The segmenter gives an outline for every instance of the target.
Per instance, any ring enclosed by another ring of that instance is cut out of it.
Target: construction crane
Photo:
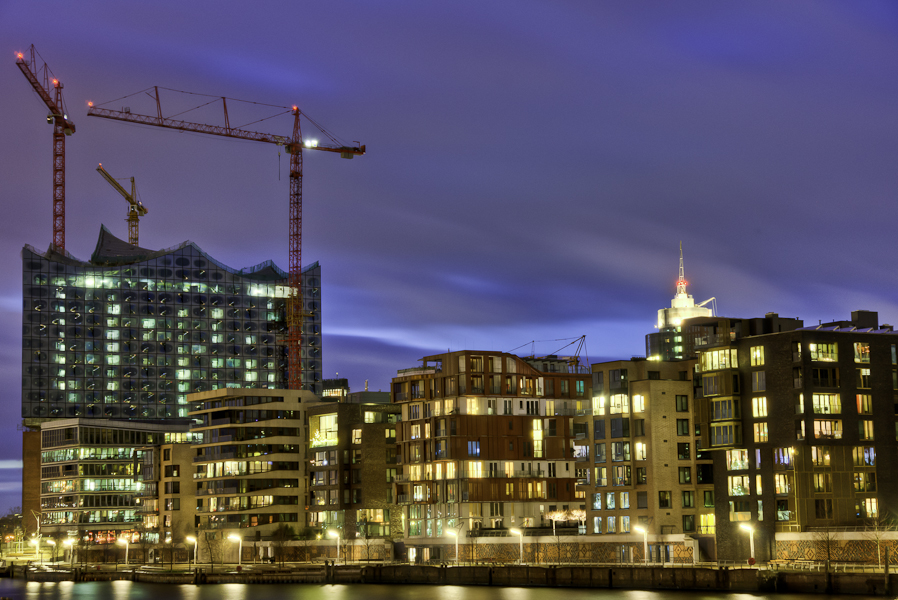
[[[134,177],[130,177],[131,187],[130,195],[103,167],[101,162],[96,169],[106,181],[128,201],[129,205],[127,221],[128,223],[129,243],[136,246],[138,245],[139,235],[139,218],[146,215],[148,211],[137,198],[135,181]]]
[[[208,96],[216,99],[221,98],[224,117],[224,126],[197,123],[163,117],[158,85],[136,93],[149,95],[155,100],[156,116],[133,113],[127,108],[116,110],[95,106],[92,102],[88,103],[88,116],[99,117],[178,130],[275,144],[284,147],[290,156],[289,229],[289,268],[288,283],[290,290],[287,303],[286,318],[288,330],[288,389],[302,390],[301,351],[303,314],[301,276],[302,196],[302,151],[306,149],[340,153],[341,157],[350,159],[357,155],[365,155],[366,145],[351,146],[341,145],[336,138],[316,124],[317,128],[332,141],[334,145],[324,145],[312,140],[303,141],[300,120],[301,115],[314,124],[296,105],[283,109],[294,116],[292,136],[263,133],[231,127],[228,113],[227,102],[229,98]]]
[[[38,67],[35,57],[35,48],[32,44],[29,51],[29,60],[25,59],[24,53],[18,51],[16,64],[31,84],[33,88],[49,111],[47,123],[54,125],[53,144],[53,245],[58,252],[64,253],[65,249],[65,137],[75,133],[75,124],[68,119],[62,94],[63,84],[53,76],[47,64],[41,58],[42,66]]]

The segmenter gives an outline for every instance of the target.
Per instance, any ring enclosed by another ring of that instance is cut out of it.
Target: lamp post
[[[740,527],[749,533],[750,545],[750,560],[752,561],[754,560],[755,552],[753,538],[753,527],[747,524],[743,523]]]
[[[523,534],[522,530],[516,529],[510,529],[509,532],[515,535],[519,535],[519,563],[523,565]]]
[[[232,534],[227,538],[231,541],[237,542],[239,543],[238,552],[238,566],[242,564],[242,544],[243,538],[237,535]]]
[[[450,530],[446,532],[451,536],[455,538],[455,560],[457,565],[459,561],[458,548],[459,541],[458,543],[458,533],[455,531]]]
[[[328,536],[336,538],[337,548],[337,560],[339,563],[340,557],[340,535],[339,531],[333,530],[328,530]]]
[[[36,539],[32,539],[31,543],[35,548],[35,556],[37,557],[39,551],[40,539],[41,538],[34,538]],[[43,554],[44,553],[40,552],[40,564],[42,565]]]
[[[187,536],[186,541],[194,545],[193,560],[193,567],[196,568],[197,558],[197,549],[198,545],[197,540],[194,536]]]
[[[74,554],[74,541],[72,538],[64,540],[63,545],[69,549],[70,555],[70,568],[73,568]]]
[[[118,539],[118,543],[120,544],[124,544],[126,549],[126,566],[130,565],[129,564],[129,545],[130,543],[127,537],[122,537]]]
[[[638,527],[634,527],[634,531],[642,534],[644,539],[644,560],[645,564],[648,564],[648,556],[647,531],[645,528],[637,526]]]

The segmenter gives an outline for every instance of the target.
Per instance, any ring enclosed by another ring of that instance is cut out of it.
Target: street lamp
[[[515,535],[519,535],[519,563],[523,565],[523,532],[518,529],[510,529],[509,532]]]
[[[643,534],[644,542],[644,561],[647,565],[648,561],[648,556],[647,531],[645,528],[637,526],[638,527],[634,527],[634,531]]]
[[[193,567],[196,568],[197,560],[197,550],[198,544],[196,538],[192,536],[186,537],[186,541],[194,545],[193,562]]]
[[[37,556],[39,550],[40,538],[36,538],[31,540],[31,544],[35,547],[35,556]],[[40,564],[42,565],[43,554],[41,551],[40,556]]]
[[[64,546],[68,547],[70,554],[70,568],[73,568],[74,554],[74,540],[70,538],[63,541]]]
[[[125,537],[122,537],[118,539],[118,543],[120,544],[124,544],[126,549],[126,566],[130,565],[129,564],[129,544],[130,544],[129,540]]]
[[[459,561],[458,548],[459,541],[458,543],[458,534],[456,531],[448,530],[447,533],[451,536],[455,538],[455,560],[457,565]]]
[[[744,530],[749,532],[750,540],[750,559],[754,561],[755,552],[753,538],[753,531],[754,531],[753,527],[747,524],[743,523],[740,527]]]
[[[243,538],[237,535],[232,534],[227,538],[231,541],[237,542],[239,543],[238,554],[238,565],[242,565],[242,544]]]
[[[337,560],[339,563],[340,557],[340,535],[339,531],[331,530],[327,532],[329,536],[336,538],[337,548]]]

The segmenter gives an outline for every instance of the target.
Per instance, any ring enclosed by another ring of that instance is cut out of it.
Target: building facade
[[[306,446],[304,442],[304,421],[308,407],[320,401],[309,391],[242,389],[220,389],[191,395],[190,400],[198,409],[189,414],[195,422],[190,432],[203,436],[194,445],[195,454],[192,467],[196,490],[197,527],[201,530],[236,530],[245,534],[268,536],[284,523],[295,530],[305,522],[305,474]]]
[[[715,511],[712,458],[702,445],[694,412],[693,375],[694,361],[653,361],[633,359],[592,365],[592,405],[575,419],[588,434],[576,442],[579,472],[578,488],[587,492],[587,530],[592,536],[594,559],[603,562],[630,562],[644,559],[644,545],[636,527],[644,529],[652,562],[688,562],[714,559]]]
[[[877,313],[856,311],[851,320],[786,331],[742,337],[735,333],[708,338],[708,344],[698,348],[701,404],[707,417],[708,445],[714,453],[718,545],[723,559],[748,559],[749,539],[742,525],[753,528],[757,559],[819,557],[822,543],[833,560],[862,560],[858,544],[841,544],[838,558],[829,543],[834,532],[876,530],[898,509],[898,481],[887,476],[898,468],[895,407],[898,390],[898,337],[888,325],[879,326]]]
[[[507,536],[514,528],[523,537],[543,536],[551,530],[550,513],[584,509],[585,494],[576,490],[578,464],[574,456],[574,414],[589,403],[591,379],[585,367],[555,358],[528,361],[507,353],[484,351],[463,351],[424,357],[420,367],[399,371],[392,383],[392,401],[401,407],[401,422],[397,430],[397,450],[402,472],[397,475],[396,500],[400,508],[410,560],[435,560],[452,539],[450,532],[470,539],[485,535]]]
[[[401,408],[390,403],[390,395],[385,392],[362,392],[349,395],[350,402],[323,402],[308,409],[307,526],[325,538],[329,529],[339,529],[343,540],[360,540],[364,545],[377,538],[390,539],[395,532],[401,531],[400,512],[394,504],[393,483],[397,477],[396,432]]]
[[[168,443],[187,443],[190,438],[187,421],[158,423],[94,419],[58,419],[43,423],[41,429],[41,529],[43,535],[61,534],[81,540],[86,544],[114,544],[119,537],[138,535],[144,522],[142,506],[145,488],[141,472],[144,454],[148,448]]]
[[[283,389],[286,381],[285,326],[286,274],[269,261],[240,271],[221,264],[190,242],[157,252],[122,242],[102,226],[95,251],[88,262],[50,250],[42,253],[27,245],[23,250],[22,418],[29,424],[52,418],[185,419],[190,409],[187,394],[227,387]],[[316,262],[303,271],[304,320],[302,358],[304,388],[321,394],[320,268]]]

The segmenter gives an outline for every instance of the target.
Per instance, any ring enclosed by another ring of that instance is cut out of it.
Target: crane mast
[[[143,205],[137,198],[136,191],[136,186],[134,177],[130,178],[131,186],[131,190],[130,194],[121,186],[115,178],[108,174],[100,163],[96,170],[114,189],[128,201],[129,205],[127,221],[129,232],[129,243],[136,246],[139,240],[139,218],[147,214],[148,210]]]
[[[25,59],[24,52],[17,53],[16,64],[48,110],[47,123],[54,125],[53,143],[53,245],[58,252],[65,252],[65,137],[75,133],[75,124],[69,120],[65,110],[62,93],[63,85],[58,79],[50,77],[50,70],[45,61],[39,69],[35,57],[35,50],[33,44],[29,50],[29,60]]]
[[[302,153],[304,149],[337,152],[345,159],[365,154],[365,145],[356,146],[303,144],[300,120],[301,112],[297,105],[288,110],[294,117],[292,137],[230,127],[226,98],[222,97],[225,125],[221,126],[170,119],[163,117],[158,87],[154,87],[156,106],[156,116],[139,114],[124,110],[120,111],[95,106],[89,102],[88,116],[99,117],[166,128],[276,144],[284,147],[290,156],[289,193],[289,265],[288,284],[290,292],[287,300],[286,313],[288,352],[288,389],[300,390],[303,386],[301,362],[302,329],[304,317],[302,295],[302,263],[301,254],[302,222]]]

